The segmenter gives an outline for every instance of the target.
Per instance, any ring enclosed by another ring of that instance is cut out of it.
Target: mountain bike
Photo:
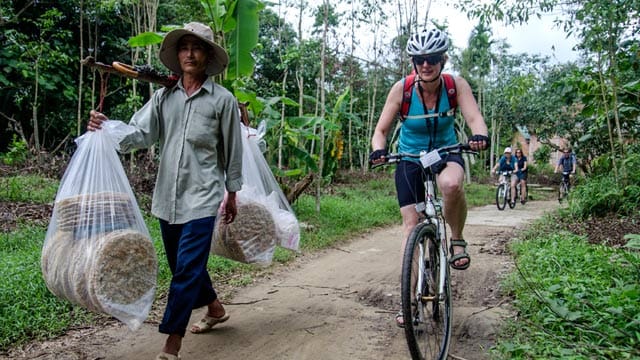
[[[561,203],[568,197],[570,189],[570,172],[564,172],[563,170],[562,175],[562,179],[559,186],[558,191],[558,201]]]
[[[515,208],[516,204],[516,200],[521,197],[521,185],[519,181],[516,185],[516,192],[514,201],[511,198],[511,186],[510,188],[511,181],[512,171],[504,171],[499,175],[501,175],[499,183],[496,189],[496,205],[499,210],[504,210],[507,203],[511,209]]]
[[[439,197],[434,174],[430,166],[441,160],[443,155],[464,153],[477,154],[466,144],[456,144],[420,154],[395,153],[385,156],[385,163],[372,165],[372,169],[382,165],[397,163],[404,158],[419,158],[424,171],[425,201],[416,205],[416,210],[423,218],[412,231],[407,240],[403,257],[401,279],[401,296],[405,335],[412,359],[421,360],[443,360],[447,358],[452,329],[452,300],[446,229],[446,224],[442,211],[442,203]]]

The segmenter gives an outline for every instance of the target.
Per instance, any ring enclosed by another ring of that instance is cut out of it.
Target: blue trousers
[[[208,217],[191,221],[184,224],[172,224],[160,219],[160,227],[166,255],[172,275],[166,307],[162,321],[159,326],[159,332],[166,334],[179,334],[184,337],[189,320],[193,309],[202,307],[214,301],[217,297],[207,270],[207,266],[215,221],[215,217]]]

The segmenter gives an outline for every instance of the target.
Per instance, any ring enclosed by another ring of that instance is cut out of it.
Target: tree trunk
[[[36,152],[36,157],[39,165],[41,160],[40,157],[40,151],[39,128],[38,112],[39,86],[39,62],[41,50],[35,61],[34,67],[35,71],[35,79],[33,100],[32,107],[32,115],[33,135],[34,145]]]
[[[323,120],[326,114],[325,109],[325,61],[327,41],[328,25],[329,0],[324,0],[324,19],[323,35],[321,49],[321,54],[320,85],[319,93],[320,95],[320,116]],[[325,134],[325,130],[324,123],[321,123],[320,128],[320,142],[318,152],[319,157],[318,168],[319,175],[316,181],[316,212],[320,213],[320,201],[322,185],[324,160]]]
[[[82,119],[82,100],[83,78],[84,66],[80,66],[79,70],[78,87],[78,94],[77,117],[77,128],[76,132],[78,135],[81,133]],[[79,9],[80,18],[79,19],[79,51],[80,61],[84,60],[84,51],[83,24],[84,16],[83,18],[84,11],[83,0],[80,0]]]

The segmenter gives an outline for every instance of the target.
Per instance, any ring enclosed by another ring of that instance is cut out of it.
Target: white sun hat
[[[512,153],[512,149],[511,147],[507,147],[504,149],[504,153]]]
[[[213,30],[208,26],[198,22],[192,22],[185,25],[183,29],[175,29],[166,34],[162,42],[159,53],[159,57],[162,63],[170,70],[178,75],[182,75],[182,71],[177,56],[177,45],[180,38],[186,35],[191,35],[196,37],[203,41],[212,47],[214,55],[207,67],[206,72],[207,75],[216,75],[222,72],[227,66],[229,62],[229,57],[226,51],[219,45],[213,41]]]

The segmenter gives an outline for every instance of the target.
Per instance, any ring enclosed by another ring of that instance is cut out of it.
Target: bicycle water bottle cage
[[[430,151],[432,152],[427,152],[423,150],[423,151],[420,152],[420,160],[423,167],[423,168],[427,168],[432,165],[442,160],[440,155],[438,151],[436,150]]]

